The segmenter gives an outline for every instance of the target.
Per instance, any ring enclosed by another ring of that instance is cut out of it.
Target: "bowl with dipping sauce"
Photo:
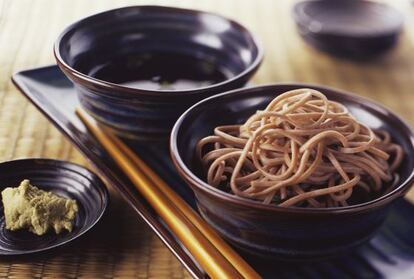
[[[298,84],[276,84],[235,90],[205,99],[190,108],[179,118],[172,131],[170,145],[173,162],[179,173],[194,191],[198,208],[203,218],[227,240],[240,249],[249,253],[263,257],[281,260],[305,260],[323,258],[338,255],[367,241],[382,224],[393,201],[403,196],[409,189],[414,181],[414,134],[406,123],[386,108],[368,99],[338,90],[321,86]],[[320,91],[330,100],[343,104],[357,120],[373,130],[385,130],[390,134],[393,141],[401,146],[404,152],[403,161],[395,171],[399,178],[398,182],[390,184],[387,190],[367,200],[340,207],[315,208],[295,206],[285,207],[273,204],[265,204],[261,201],[241,197],[212,186],[205,182],[206,176],[196,155],[196,146],[199,140],[212,134],[215,127],[223,125],[242,124],[257,111],[262,110],[276,97],[285,92],[301,88],[310,88]]]
[[[209,96],[244,86],[257,69],[263,57],[263,50],[258,42],[247,29],[236,22],[214,14],[199,11],[157,6],[133,6],[108,11],[85,18],[67,27],[55,42],[54,52],[58,65],[65,74],[75,85],[82,107],[97,120],[122,136],[143,139],[166,139],[175,121],[183,111],[196,102]]]

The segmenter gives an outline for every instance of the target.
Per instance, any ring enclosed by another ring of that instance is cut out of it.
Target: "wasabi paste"
[[[40,189],[30,184],[30,180],[23,180],[19,186],[15,188],[6,188],[1,192],[4,209],[4,213],[6,224],[6,229],[13,231],[23,229],[27,229],[31,232],[40,236],[53,229],[57,235],[64,229],[71,232],[73,228],[73,222],[78,211],[78,207],[75,200],[63,198],[52,193]]]

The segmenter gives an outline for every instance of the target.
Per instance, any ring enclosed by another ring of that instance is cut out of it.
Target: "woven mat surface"
[[[262,40],[266,52],[264,62],[253,81],[257,84],[294,81],[317,83],[344,89],[375,99],[399,114],[414,127],[414,68],[413,27],[413,7],[410,1],[393,1],[406,15],[406,27],[397,47],[381,59],[368,63],[357,63],[331,57],[306,45],[298,35],[291,17],[291,7],[294,1],[248,0],[148,1],[20,0],[0,0],[0,161],[30,157],[41,157],[56,158],[86,164],[85,160],[39,112],[23,98],[10,81],[11,74],[20,70],[42,66],[54,63],[52,48],[54,40],[65,26],[80,18],[106,9],[137,4],[157,4],[199,9],[216,12],[237,20],[244,24]],[[88,235],[75,243],[46,254],[24,257],[0,258],[0,278],[181,278],[189,276],[182,266],[157,238],[122,202],[115,194],[111,192],[113,201],[107,217]],[[408,198],[414,198],[412,190]]]

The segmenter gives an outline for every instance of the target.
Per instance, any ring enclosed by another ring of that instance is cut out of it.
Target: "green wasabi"
[[[62,233],[63,229],[71,232],[73,228],[73,222],[78,211],[78,207],[75,200],[64,198],[52,193],[40,189],[35,186],[31,185],[29,180],[23,180],[19,186],[14,188],[8,187],[1,192],[4,209],[4,213],[6,224],[6,229],[13,231],[23,229],[27,229],[31,232],[40,236],[45,234],[52,228],[56,234]]]

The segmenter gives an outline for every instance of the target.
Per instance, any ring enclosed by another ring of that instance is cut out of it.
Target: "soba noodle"
[[[275,98],[265,109],[254,114],[243,125],[229,125],[216,127],[213,135],[205,137],[198,142],[196,151],[205,171],[207,182],[214,187],[224,188],[238,196],[274,204],[284,207],[294,206],[317,207],[333,207],[349,205],[349,200],[358,188],[372,197],[375,193],[384,193],[396,178],[395,171],[403,159],[403,150],[399,145],[392,142],[389,134],[385,131],[374,131],[356,120],[342,104],[329,100],[321,92],[310,89],[299,89],[287,92]]]

